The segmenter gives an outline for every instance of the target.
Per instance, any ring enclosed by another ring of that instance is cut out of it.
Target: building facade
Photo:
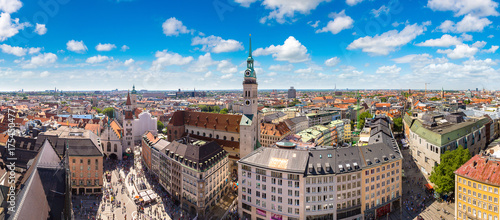
[[[499,209],[499,199],[500,181],[496,177],[500,171],[498,164],[500,161],[498,152],[493,153],[481,152],[480,154],[476,155],[455,171],[455,213],[456,219],[488,219],[497,220],[500,218]]]
[[[456,113],[450,114],[420,113],[411,115],[405,114],[403,119],[404,131],[406,137],[409,141],[410,148],[410,152],[416,160],[420,170],[425,174],[430,175],[434,167],[440,163],[441,154],[446,151],[453,150],[461,146],[470,151],[471,155],[475,155],[485,148],[489,142],[486,136],[486,126],[492,119],[485,117],[468,118],[467,121],[462,113]]]

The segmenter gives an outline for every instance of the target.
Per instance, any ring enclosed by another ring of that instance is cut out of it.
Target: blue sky
[[[490,90],[500,90],[499,43],[496,39],[500,32],[498,2],[490,0],[392,0],[388,1],[370,0],[212,0],[155,1],[149,0],[90,0],[84,1],[66,0],[27,1],[5,0],[0,2],[0,91],[60,89],[65,90],[95,90],[130,89],[134,83],[138,89],[157,90],[195,89],[240,89],[248,50],[248,37],[251,33],[259,89],[283,89],[293,86],[298,89],[343,89],[423,89],[426,81],[431,89],[467,89],[484,88]]]

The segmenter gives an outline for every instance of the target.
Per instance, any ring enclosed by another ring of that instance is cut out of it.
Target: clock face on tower
[[[245,72],[245,76],[249,77],[251,74],[251,70],[247,69]]]
[[[245,99],[245,103],[248,107],[251,103],[250,100],[247,99],[246,101]]]

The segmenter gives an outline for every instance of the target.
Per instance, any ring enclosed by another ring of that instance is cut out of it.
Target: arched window
[[[198,130],[197,133],[198,137],[200,134],[200,132]]]
[[[191,130],[191,134],[194,134],[194,130]]]
[[[223,138],[223,140],[226,140],[227,139],[225,135]]]
[[[212,134],[209,134],[209,137],[212,138]]]
[[[231,141],[234,141],[234,137],[231,137]]]
[[[216,139],[219,139],[219,135],[216,135]]]
[[[117,152],[117,144],[114,144],[114,152]]]
[[[109,141],[107,144],[107,151],[110,152],[111,152],[111,144]]]
[[[203,134],[203,137],[207,136],[206,135],[205,131]]]
[[[177,135],[177,130],[175,130],[174,133],[174,135]]]

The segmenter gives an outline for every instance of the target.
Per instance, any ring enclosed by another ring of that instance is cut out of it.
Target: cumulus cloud
[[[346,0],[346,4],[350,5],[348,6],[353,6],[357,4],[362,2],[364,0]]]
[[[442,38],[435,39],[431,39],[427,40],[424,42],[416,44],[417,46],[436,47],[447,47],[455,45],[460,44],[462,43],[461,39],[458,38],[447,34],[444,35],[440,37]]]
[[[455,14],[455,16],[459,16],[467,14],[472,14],[476,16],[497,16],[500,14],[496,10],[498,3],[491,0],[429,0],[427,6],[431,9],[435,11],[453,11]]]
[[[469,45],[465,44],[459,44],[461,45],[456,45],[456,46],[453,50],[451,49],[442,50],[440,49],[436,52],[440,53],[447,54],[447,57],[451,59],[458,59],[468,57],[472,57],[479,51],[478,47],[473,47],[475,46],[470,47]]]
[[[328,22],[327,26],[326,26],[321,29],[316,31],[316,33],[320,33],[329,31],[333,34],[336,34],[345,29],[351,29],[353,26],[354,20],[350,17],[345,14],[345,10],[343,10],[339,13],[331,13],[328,17],[335,19]]]
[[[491,47],[491,48],[486,50],[482,50],[482,52],[489,53],[495,53],[496,51],[499,47],[499,46],[494,45],[492,46]]]
[[[268,15],[260,19],[260,23],[265,23],[269,20],[275,20],[279,23],[284,23],[288,20],[292,20],[296,14],[309,14],[311,10],[314,10],[321,3],[325,2],[329,2],[331,0],[310,0],[306,1],[302,0],[265,0],[261,3],[267,9],[273,10]]]
[[[291,63],[295,63],[302,62],[309,60],[311,56],[307,52],[307,48],[292,36],[291,36],[287,39],[286,39],[283,45],[272,45],[266,48],[259,48],[255,50],[253,54],[256,56],[264,55],[268,55],[272,54],[273,58],[278,61],[287,61]]]
[[[447,20],[442,23],[437,29],[440,30],[445,33],[450,32],[458,33],[471,32],[482,32],[486,26],[490,25],[492,23],[489,19],[485,18],[479,18],[475,16],[469,14],[465,16],[462,20],[455,24],[453,21]]]
[[[21,56],[19,57],[26,55],[27,51],[27,49],[21,47],[6,45],[7,44],[2,44],[1,46],[0,44],[0,49],[1,49],[3,53],[10,54],[17,56]]]
[[[0,42],[5,40],[17,34],[21,30],[30,25],[26,22],[24,23],[19,23],[19,19],[18,18],[14,19],[12,19],[10,14],[8,13],[1,13],[0,16]],[[6,10],[12,10],[10,8]],[[3,6],[6,7],[8,6]]]
[[[91,64],[100,63],[111,59],[109,58],[111,57],[98,55],[96,56],[94,56],[87,58],[86,62]]]
[[[51,74],[47,71],[44,71],[40,73],[40,77],[44,78],[49,76]]]
[[[343,79],[349,79],[361,76],[363,73],[363,71],[360,71],[355,68],[356,67],[350,66],[342,66],[340,71],[342,72],[338,75],[338,78]]]
[[[135,61],[131,58],[129,59],[125,61],[124,60],[124,65],[127,66],[129,66],[133,64],[134,62]]]
[[[23,5],[21,1],[17,0],[0,0],[0,11],[6,12],[6,13],[10,14],[18,11],[22,6]]]
[[[257,1],[258,0],[234,0],[235,2],[240,4],[243,7],[248,7],[253,3]]]
[[[69,40],[66,45],[68,50],[71,51],[78,53],[83,53],[88,50],[87,49],[86,45],[81,41]]]
[[[36,56],[31,57],[31,59],[27,62],[22,65],[23,68],[36,68],[42,66],[47,66],[56,62],[58,56],[52,53],[44,53]]]
[[[390,8],[389,8],[384,5],[383,5],[378,9],[373,9],[371,10],[371,14],[375,15],[374,16],[374,17],[378,17],[382,14],[388,14],[390,10]]]
[[[207,53],[203,55],[200,55],[196,61],[190,66],[188,70],[191,72],[206,72],[208,71],[208,67],[214,65],[218,64],[218,62],[213,60],[210,53]]]
[[[42,48],[38,47],[34,48],[29,48],[28,51],[29,54],[35,54],[40,52]]]
[[[222,37],[215,36],[211,36],[205,37],[201,37],[197,36],[192,39],[192,44],[190,44],[194,46],[197,45],[202,45],[202,46],[201,50],[207,52],[219,53],[226,52],[231,52],[236,51],[243,50],[243,45],[241,42],[231,39],[226,40],[221,38]]]
[[[312,21],[310,21],[306,24],[309,24],[311,27],[316,28],[319,26],[320,21],[318,20],[313,23]]]
[[[179,54],[167,51],[168,50],[165,50],[161,51],[157,51],[155,54],[156,59],[152,63],[152,69],[157,71],[162,69],[163,67],[173,65],[185,65],[189,63],[193,60],[193,56],[184,57]]]
[[[379,67],[376,71],[377,74],[399,74],[401,70],[401,68],[396,66],[397,65],[394,65],[390,66],[383,66]]]
[[[411,25],[407,25],[402,31],[392,30],[384,33],[380,35],[376,35],[373,37],[368,36],[356,39],[352,43],[348,45],[347,49],[349,50],[362,49],[363,52],[366,52],[372,55],[387,55],[391,52],[396,51],[400,47],[407,44],[423,33],[426,29],[428,22],[421,25],[415,24]]]
[[[38,35],[42,35],[46,34],[47,30],[46,26],[44,25],[46,24],[38,24],[37,22],[34,32],[38,34]]]
[[[232,73],[236,73],[237,71],[237,66],[231,63],[230,61],[226,60],[221,60],[217,65],[217,71],[221,71],[220,72],[225,74]]]
[[[325,65],[331,67],[336,66],[339,62],[340,64],[340,59],[337,57],[333,57],[329,59],[327,59],[324,63]]]
[[[174,17],[172,17],[168,19],[162,24],[163,32],[166,36],[177,36],[180,34],[193,33],[194,31],[195,30],[190,30],[185,26],[184,26],[182,22],[178,20]]]
[[[94,48],[98,51],[109,51],[115,48],[117,47],[113,44],[108,43],[102,44],[100,43]]]
[[[124,52],[125,51],[129,49],[130,49],[127,45],[123,45],[120,50]]]

